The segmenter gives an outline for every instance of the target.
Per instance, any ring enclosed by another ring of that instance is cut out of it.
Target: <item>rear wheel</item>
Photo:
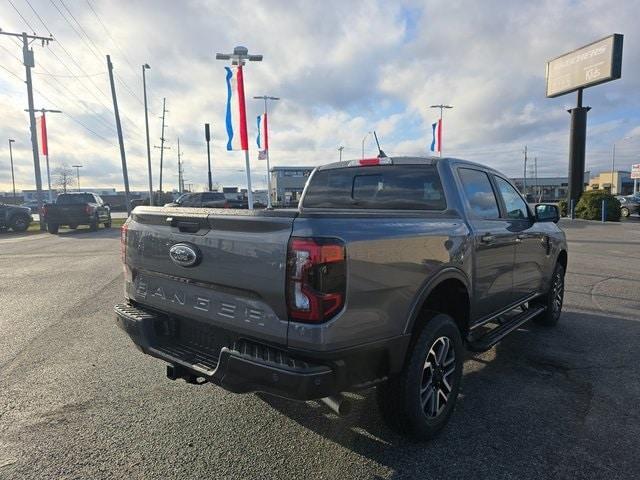
[[[69,224],[68,227],[69,229],[73,229],[73,230],[77,229],[78,225],[76,224]]]
[[[99,225],[97,216],[91,219],[90,224],[90,229],[91,231],[95,231],[97,230]]]
[[[23,232],[27,230],[30,224],[31,220],[28,216],[24,215],[18,215],[13,217],[10,223],[10,226],[14,232]]]
[[[463,361],[463,346],[460,332],[455,322],[449,315],[432,313],[410,352],[403,370],[400,375],[377,387],[377,398],[381,413],[388,425],[401,433],[419,440],[427,440],[437,435],[446,424],[455,406],[461,382]]]
[[[557,263],[552,276],[550,290],[541,298],[538,303],[546,307],[545,311],[534,319],[535,322],[546,326],[553,326],[557,324],[561,313],[563,303],[564,289],[564,282],[565,270],[561,263]]]
[[[47,231],[52,234],[57,234],[59,229],[59,225],[55,223],[47,223]]]
[[[621,216],[625,217],[629,217],[630,215],[630,210],[626,207],[622,207],[621,210]]]

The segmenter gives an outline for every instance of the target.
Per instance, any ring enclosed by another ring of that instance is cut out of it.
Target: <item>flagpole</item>
[[[267,102],[267,98],[265,95],[264,100],[264,111],[265,119],[264,123],[265,127],[265,137],[266,155],[267,177],[267,185],[268,189],[267,202],[267,208],[270,209],[272,208],[271,195],[271,189],[270,166],[270,161],[268,143],[268,127]]]
[[[437,108],[440,110],[439,129],[438,144],[439,142],[439,157],[442,157],[442,141],[443,131],[442,133],[443,127],[442,121],[443,117],[443,109],[449,109],[453,108],[453,106],[444,104],[440,104],[438,105],[431,105],[430,108]]]

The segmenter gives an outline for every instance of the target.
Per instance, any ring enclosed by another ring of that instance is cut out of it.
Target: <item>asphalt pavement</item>
[[[371,391],[354,397],[354,410],[342,419],[317,402],[299,403],[257,395],[238,396],[209,385],[197,386],[166,380],[163,363],[140,353],[115,325],[111,307],[122,299],[123,284],[117,230],[61,231],[61,235],[0,233],[0,479],[102,479],[317,478],[335,479],[370,478],[540,479],[545,478],[639,478],[640,469],[640,222],[601,223],[563,220],[570,248],[564,313],[557,327],[549,329],[528,324],[485,354],[469,354],[465,364],[462,394],[450,423],[438,438],[428,443],[411,443],[388,430],[382,423]]]

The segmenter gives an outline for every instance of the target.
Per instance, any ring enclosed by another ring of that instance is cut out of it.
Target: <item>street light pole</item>
[[[17,204],[17,200],[16,193],[15,185],[14,170],[12,152],[12,143],[16,142],[15,141],[14,139],[8,139],[10,155],[10,159],[11,171],[12,181],[13,193],[14,205]]]
[[[237,66],[239,82],[239,99],[241,103],[241,110],[246,113],[244,98],[244,86],[242,72],[242,68],[246,61],[262,61],[263,55],[250,55],[247,48],[242,46],[235,46],[233,53],[228,54],[216,53],[216,60],[231,60],[231,64]],[[248,205],[248,209],[253,209],[253,194],[251,184],[250,161],[249,156],[248,145],[242,145],[245,152],[245,158],[247,181]],[[245,123],[240,126],[242,131],[247,132],[246,118],[246,114],[241,114],[241,122]]]
[[[362,154],[361,159],[364,159],[364,146],[366,138],[373,133],[370,131],[365,134],[365,135],[362,140]]]
[[[430,108],[438,108],[440,111],[440,115],[439,119],[440,123],[440,132],[439,156],[442,157],[442,140],[443,122],[442,124],[443,116],[443,109],[451,109],[454,107],[450,105],[441,104],[437,104],[439,105],[431,105]]]
[[[262,95],[264,96],[254,96],[253,99],[262,99],[264,102],[264,113],[265,121],[264,119],[265,130],[264,149],[266,152],[267,178],[268,195],[267,202],[267,208],[272,209],[272,191],[270,171],[270,159],[268,139],[268,120],[267,109],[268,111],[267,102],[269,100],[276,101],[281,99],[277,97]]]
[[[213,191],[212,176],[211,166],[210,145],[210,124],[205,122],[205,139],[207,147],[207,152],[208,174],[208,191]]]
[[[148,172],[149,194],[149,205],[152,206],[154,205],[153,195],[152,176],[151,156],[150,145],[149,129],[148,114],[147,93],[146,86],[146,77],[145,70],[151,67],[147,64],[143,64],[142,67],[143,87],[144,97],[145,124],[146,132],[147,159],[148,161]]]
[[[83,165],[72,165],[73,168],[76,168],[77,174],[77,185],[78,193],[80,190],[80,176],[79,169],[83,167]]]
[[[614,176],[615,166],[616,144],[622,142],[638,137],[636,136],[638,135],[633,135],[631,136],[623,137],[623,138],[613,142],[612,155],[611,179],[611,188],[610,192],[613,196],[614,192],[613,190],[614,188]],[[617,180],[615,187],[617,191]]]
[[[339,161],[342,161],[342,153],[344,149],[344,146],[341,145],[338,149],[339,153]]]

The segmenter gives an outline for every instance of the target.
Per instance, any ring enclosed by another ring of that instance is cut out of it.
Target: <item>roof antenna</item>
[[[387,156],[384,152],[380,147],[380,143],[379,143],[377,135],[375,131],[375,129],[373,132],[377,147],[379,151],[378,158],[387,158]]]

